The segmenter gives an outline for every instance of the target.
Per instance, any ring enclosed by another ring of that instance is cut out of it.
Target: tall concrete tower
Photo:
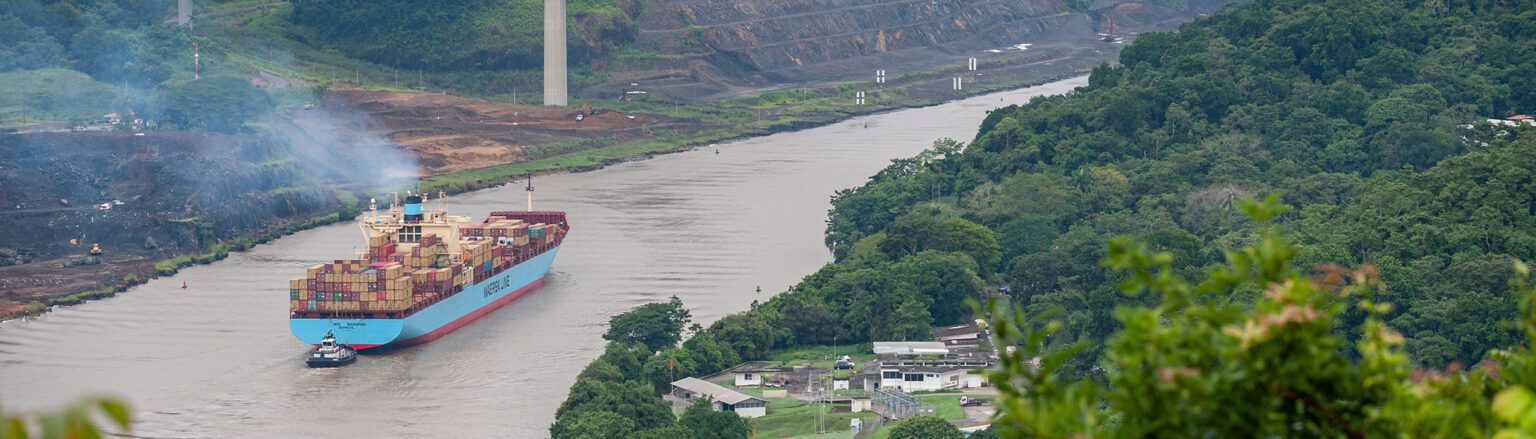
[[[177,24],[183,26],[189,25],[191,19],[193,6],[193,0],[178,0],[177,19]]]
[[[544,0],[544,64],[543,73],[544,95],[543,103],[547,106],[564,106],[568,105],[567,82],[568,78],[567,67],[566,26],[566,0]]]

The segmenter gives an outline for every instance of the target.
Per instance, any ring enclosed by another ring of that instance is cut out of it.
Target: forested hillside
[[[1108,336],[1117,330],[1115,307],[1150,301],[1115,291],[1117,276],[1100,264],[1107,242],[1122,234],[1172,253],[1176,273],[1192,276],[1225,259],[1225,250],[1253,242],[1253,222],[1235,208],[1240,200],[1277,193],[1296,210],[1277,221],[1298,243],[1298,265],[1374,263],[1383,272],[1388,323],[1406,334],[1410,356],[1422,366],[1477,363],[1489,349],[1506,346],[1519,337],[1512,327],[1516,299],[1508,285],[1513,261],[1536,259],[1536,169],[1529,132],[1494,129],[1482,120],[1536,109],[1536,13],[1493,0],[1446,7],[1433,2],[1317,2],[1270,0],[1237,6],[1176,32],[1144,35],[1122,53],[1121,65],[1096,68],[1087,88],[993,111],[968,146],[946,139],[921,156],[896,161],[863,186],[836,194],[825,239],[838,261],[807,277],[790,292],[714,323],[706,332],[748,360],[783,346],[922,337],[929,326],[957,323],[971,316],[964,300],[984,297],[990,283],[1027,310],[1066,309],[1064,329],[1051,339],[1055,343],[1091,342],[1070,366],[1082,374],[1092,369]],[[1365,315],[1351,310],[1340,321],[1340,328],[1356,328]],[[671,354],[689,371],[686,349]]]
[[[472,69],[476,70],[539,69],[542,65],[542,0],[485,0],[438,2],[427,8],[415,1],[294,0],[292,20],[322,40],[310,43],[334,48],[349,56],[402,68],[446,71]],[[585,64],[635,40],[638,30],[633,19],[638,13],[638,2],[618,0],[571,0],[566,3],[571,20],[569,48],[573,64]]]
[[[766,303],[721,319],[683,343],[646,347],[660,353],[636,356],[632,338],[619,337],[578,382],[571,398],[593,402],[592,387],[636,380],[661,388],[674,361],[676,377],[714,372],[733,359],[762,359],[770,350],[795,346],[924,337],[929,327],[970,319],[969,299],[1007,298],[988,315],[1003,342],[1020,347],[992,381],[1002,383],[1000,433],[1008,437],[1146,436],[1160,432],[1177,436],[1374,435],[1439,436],[1453,432],[1491,435],[1504,425],[1536,431],[1529,338],[1536,325],[1526,261],[1536,257],[1536,130],[1492,125],[1484,121],[1536,110],[1536,11],[1508,2],[1260,0],[1225,10],[1173,33],[1144,34],[1122,52],[1119,65],[1096,68],[1087,88],[993,111],[968,145],[945,139],[920,156],[896,161],[863,186],[836,194],[825,239],[837,260]],[[557,424],[556,435],[578,418],[572,411]],[[583,412],[615,410],[598,403]],[[595,374],[611,366],[625,373]]]
[[[249,68],[231,62],[220,43],[195,36],[186,28],[164,23],[167,11],[174,11],[174,0],[88,0],[84,1],[16,0],[0,2],[0,82],[11,85],[0,89],[0,124],[25,125],[32,122],[68,121],[71,127],[94,121],[109,113],[122,113],[125,123],[134,119],[153,121],[162,129],[235,132],[247,121],[264,116],[273,108],[273,99],[248,81]],[[199,72],[204,81],[193,82],[193,45],[200,44]]]
[[[1313,2],[1269,0],[1236,7],[1174,33],[1144,35],[1122,53],[1120,66],[1095,69],[1088,88],[992,112],[964,152],[937,151],[937,156],[894,165],[862,187],[838,194],[826,238],[840,262],[823,272],[847,271],[869,259],[898,258],[933,246],[890,245],[909,238],[913,224],[966,221],[986,227],[1000,242],[1001,258],[980,260],[979,274],[1008,287],[1015,302],[1035,311],[1058,305],[1069,311],[1057,341],[1100,341],[1114,331],[1113,308],[1137,300],[1114,292],[1115,277],[1098,263],[1110,238],[1124,234],[1173,253],[1177,271],[1190,275],[1224,259],[1222,250],[1252,241],[1251,222],[1233,208],[1235,200],[1277,192],[1298,210],[1280,222],[1299,243],[1301,264],[1375,262],[1382,269],[1387,299],[1396,306],[1384,318],[1407,335],[1411,356],[1425,366],[1477,363],[1488,349],[1508,345],[1517,335],[1500,321],[1512,320],[1515,300],[1506,284],[1513,260],[1536,257],[1534,176],[1529,144],[1510,141],[1522,133],[1493,134],[1491,128],[1458,126],[1536,109],[1536,12],[1495,1],[1461,2],[1449,7],[1433,2]],[[1075,367],[1086,371],[1097,355],[1091,349]],[[1351,312],[1340,327],[1355,328],[1362,316]],[[1501,139],[1488,147],[1474,139]]]

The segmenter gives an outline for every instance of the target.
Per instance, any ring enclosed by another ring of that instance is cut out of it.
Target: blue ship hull
[[[558,246],[477,284],[466,286],[462,291],[401,319],[355,319],[299,318],[290,319],[290,327],[294,335],[303,342],[318,345],[327,332],[333,333],[339,343],[363,349],[387,346],[400,346],[422,343],[433,340],[473,321],[481,316],[539,286],[550,268],[559,249]]]

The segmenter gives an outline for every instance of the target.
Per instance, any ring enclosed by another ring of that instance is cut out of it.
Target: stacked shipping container
[[[519,257],[542,251],[533,247],[555,243],[556,236],[564,232],[559,226],[540,223],[527,224],[520,220],[494,216],[485,223],[460,226],[460,254],[450,254],[450,247],[434,234],[422,235],[419,242],[408,252],[398,251],[398,244],[385,235],[369,236],[369,252],[361,260],[339,260],[310,267],[306,277],[290,280],[290,310],[296,312],[351,312],[368,313],[405,311],[418,304],[435,301],[481,281],[519,262]]]
[[[316,265],[309,268],[308,277],[290,280],[290,309],[296,311],[395,311],[407,309],[413,285],[400,264],[379,262],[371,263],[364,260],[352,260]]]

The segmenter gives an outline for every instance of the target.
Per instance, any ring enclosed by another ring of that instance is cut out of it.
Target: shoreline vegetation
[[[669,133],[642,140],[522,162],[511,163],[420,178],[422,192],[457,195],[503,185],[531,174],[536,176],[597,171],[612,165],[649,159],[662,155],[684,152],[722,142],[731,142],[827,126],[854,118],[934,106],[967,99],[1051,84],[1086,76],[1087,70],[1067,74],[991,85],[951,99],[930,99],[905,102],[894,101],[868,107],[865,112],[826,105],[831,101],[840,98],[844,87],[840,84],[814,89],[793,89],[776,92],[785,96],[797,95],[798,99],[779,101],[777,109],[818,103],[824,106],[817,113],[776,118],[763,124],[737,130],[721,129],[706,131],[687,137]],[[12,315],[2,316],[0,322],[43,315],[56,306],[78,305],[89,301],[113,297],[156,278],[172,276],[182,269],[197,265],[207,265],[227,258],[230,253],[242,252],[297,232],[353,219],[361,212],[357,202],[364,196],[341,197],[335,209],[258,232],[217,243],[202,253],[182,255],[155,261],[153,272],[142,275],[131,273],[113,282],[104,282],[89,290],[34,301]],[[688,105],[652,104],[683,111],[697,110]]]
[[[629,322],[654,304],[644,304],[610,321],[607,349],[578,375],[549,432],[556,439],[581,437],[582,427],[651,399],[660,405],[672,377],[707,377],[742,361],[770,360],[775,351],[816,344],[935,339],[929,328],[984,318],[1001,353],[987,376],[997,392],[989,437],[1287,436],[1332,437],[1530,437],[1536,433],[1536,293],[1528,260],[1536,260],[1535,128],[1524,126],[1536,104],[1536,83],[1530,83],[1534,13],[1491,2],[1451,6],[1417,3],[1262,0],[1234,6],[1172,32],[1143,34],[1121,52],[1118,65],[1095,68],[1085,88],[989,112],[970,142],[942,141],[912,158],[897,160],[862,185],[835,194],[823,237],[835,259],[791,287],[743,310],[659,343],[612,336],[665,325]],[[892,425],[892,437],[964,437],[943,419],[918,417]],[[659,422],[634,426],[641,433],[669,428]]]

